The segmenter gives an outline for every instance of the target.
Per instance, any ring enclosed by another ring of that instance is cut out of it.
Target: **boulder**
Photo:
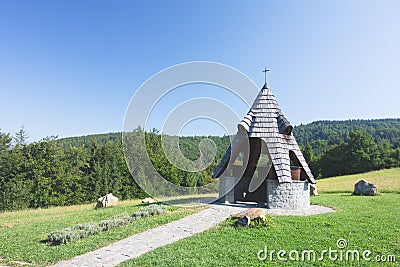
[[[155,200],[151,198],[144,198],[143,200],[142,198],[142,203],[150,204],[155,203]]]
[[[238,219],[235,223],[236,226],[249,226],[252,220],[253,221],[262,221],[264,225],[266,222],[265,212],[263,209],[259,208],[251,208],[234,215],[231,217]]]
[[[317,196],[318,194],[318,193],[317,189],[316,184],[310,184],[310,195],[313,196]]]
[[[377,189],[376,185],[370,183],[365,180],[360,180],[355,184],[354,189],[353,195],[358,195],[373,196],[377,194]]]
[[[99,198],[96,207],[98,208],[102,208],[114,206],[118,205],[118,198],[112,195],[112,193],[110,193],[104,196]]]
[[[243,216],[245,217],[240,218],[235,222],[235,226],[245,226],[243,227],[249,226],[251,221],[249,217],[247,216]]]

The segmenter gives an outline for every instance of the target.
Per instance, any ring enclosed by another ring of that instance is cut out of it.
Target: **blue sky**
[[[189,61],[214,61],[229,65],[241,71],[261,87],[264,79],[261,71],[266,64],[271,70],[268,81],[286,117],[294,124],[307,123],[317,120],[399,117],[400,81],[400,1],[136,1],[4,1],[0,1],[0,131],[15,133],[23,124],[32,142],[49,135],[70,136],[121,131],[126,108],[135,90],[153,74],[172,65]],[[219,94],[222,99],[244,116],[247,110],[233,99]],[[185,132],[196,134],[213,133],[214,123],[196,133],[197,126]],[[208,90],[192,90],[188,97],[204,96]],[[168,102],[172,107],[175,101]]]

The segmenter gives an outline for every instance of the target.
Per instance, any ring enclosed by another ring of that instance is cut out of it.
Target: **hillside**
[[[0,195],[3,201],[0,202],[0,211],[18,209],[80,204],[94,201],[97,197],[111,192],[122,200],[146,196],[145,192],[135,183],[128,169],[122,152],[121,133],[101,134],[59,139],[61,140],[47,139],[27,144],[21,137],[19,143],[14,143],[15,136],[0,132]],[[320,178],[361,173],[377,170],[400,167],[400,147],[398,147],[400,125],[396,126],[399,120],[376,120],[374,121],[354,121],[359,127],[350,127],[351,122],[317,122],[295,128],[296,132],[305,157],[315,177]],[[170,150],[167,157],[161,144],[161,135],[155,131],[144,133],[147,147],[141,147],[143,135],[141,131],[129,133],[128,141],[134,149],[130,155],[133,177],[149,178],[157,175],[155,171],[171,183],[189,187],[205,185],[213,181],[212,175],[229,145],[230,137],[208,136],[208,141],[203,141],[205,137],[199,136],[178,138],[181,151],[177,150],[171,138],[164,136],[162,140],[167,140],[166,147]],[[207,166],[202,172],[189,172],[192,161],[180,161],[181,152],[187,159],[196,160],[196,166]],[[170,157],[185,165],[183,168],[171,162]],[[317,143],[319,151],[313,147]],[[202,151],[201,156],[199,149],[200,143]]]
[[[400,119],[376,119],[372,120],[321,121],[319,121],[293,127],[293,133],[303,152],[315,176],[320,177],[326,177],[364,172],[379,169],[400,166]],[[110,133],[67,138],[57,140],[65,149],[71,146],[81,146],[88,148],[95,141],[101,145],[110,142],[121,142],[121,133]],[[184,156],[192,160],[199,159],[199,143],[206,137],[202,136],[186,137],[179,137],[180,148]],[[215,136],[207,136],[215,143],[217,150],[214,166],[219,162],[229,145],[230,140],[227,135],[223,137]],[[208,171],[208,173],[212,173],[213,165]],[[152,133],[156,134],[159,132],[155,131]],[[357,161],[352,163],[353,159]],[[358,133],[354,134],[356,130]]]
[[[376,171],[360,174],[349,175],[318,180],[317,182],[317,186],[319,193],[337,193],[344,192],[349,193],[353,192],[355,183],[362,179],[367,180],[367,181],[376,185],[379,193],[400,193],[400,168],[393,168],[384,170]]]
[[[313,150],[314,154],[318,155],[322,153],[326,147],[327,147],[349,141],[349,134],[351,131],[358,130],[369,134],[376,143],[386,140],[389,141],[393,148],[398,148],[400,145],[400,119],[377,119],[373,120],[357,120],[335,121],[317,121],[304,125],[294,126],[293,133],[300,146],[305,146],[306,144],[310,144]]]
[[[313,149],[316,154],[322,152],[320,148],[348,141],[350,131],[359,130],[368,133],[372,137],[375,142],[379,142],[383,140],[388,140],[394,148],[400,147],[400,118],[396,119],[385,119],[363,120],[328,121],[327,120],[317,121],[307,124],[302,124],[294,127],[293,133],[300,146],[304,146],[307,144],[312,144]],[[78,147],[82,146],[87,147],[95,140],[100,144],[104,144],[108,142],[121,142],[121,135],[120,131],[115,133],[109,133],[88,135],[84,136],[70,137],[60,139],[57,141],[65,147],[73,146]],[[184,137],[185,141],[191,137]],[[199,136],[194,138],[200,138]]]
[[[83,147],[87,148],[95,141],[95,139],[98,144],[103,145],[109,142],[121,142],[122,137],[122,133],[120,132],[114,132],[116,133],[111,133],[95,134],[83,136],[69,137],[58,139],[57,141],[63,148],[76,147]]]

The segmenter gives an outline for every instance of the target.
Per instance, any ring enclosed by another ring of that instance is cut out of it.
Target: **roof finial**
[[[265,67],[265,69],[261,72],[264,72],[265,76],[265,84],[267,84],[267,72],[271,70],[267,69],[267,67]]]

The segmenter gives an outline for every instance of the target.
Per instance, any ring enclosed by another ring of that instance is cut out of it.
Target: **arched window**
[[[292,180],[296,180],[297,181],[301,180],[305,180],[304,175],[306,175],[303,169],[301,164],[296,155],[292,150],[289,150],[290,165]]]

